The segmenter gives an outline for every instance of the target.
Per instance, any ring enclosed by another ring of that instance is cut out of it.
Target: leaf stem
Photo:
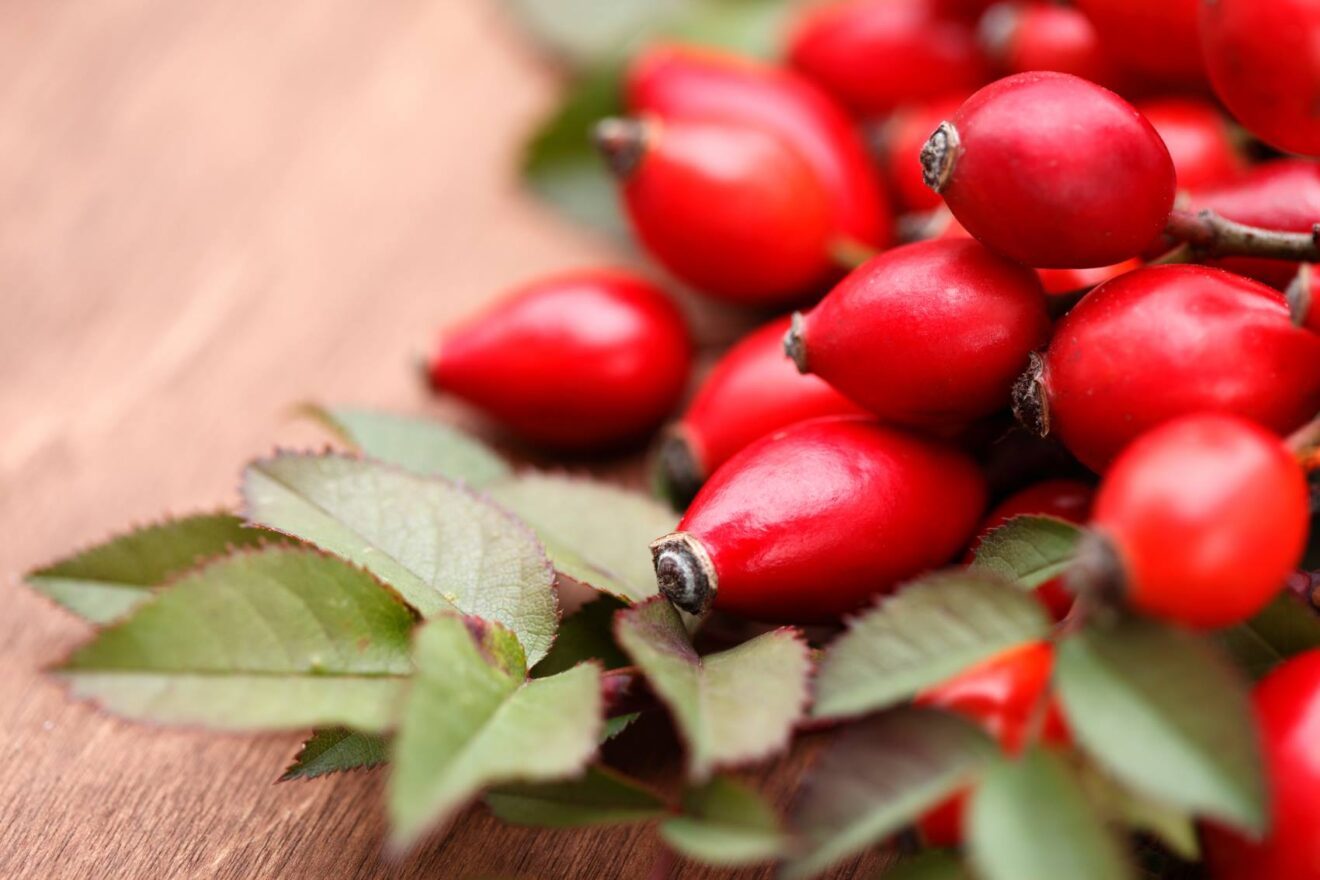
[[[1206,258],[1241,256],[1308,262],[1320,262],[1320,223],[1308,233],[1286,232],[1261,228],[1232,221],[1207,209],[1196,213],[1176,209],[1170,216],[1165,233],[1175,240],[1189,246],[1197,257]]]

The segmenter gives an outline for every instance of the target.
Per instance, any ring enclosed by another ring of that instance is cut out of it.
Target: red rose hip
[[[1106,48],[1129,78],[1142,85],[1204,87],[1205,79],[1197,22],[1197,8],[1201,0],[1077,0],[1076,4],[1096,28]]]
[[[1156,130],[1170,152],[1180,190],[1197,190],[1235,179],[1243,172],[1246,163],[1231,135],[1227,121],[1209,101],[1191,98],[1165,98],[1137,104],[1138,108]]]
[[[597,127],[597,144],[622,183],[625,205],[634,231],[649,252],[676,276],[716,298],[743,304],[769,306],[801,301],[811,290],[827,283],[838,272],[830,250],[834,241],[829,198],[809,165],[790,145],[767,130],[715,121],[645,119],[607,119]]]
[[[560,274],[526,285],[472,320],[445,333],[427,368],[433,387],[464,399],[525,438],[539,444],[573,450],[598,449],[641,438],[672,411],[685,387],[691,356],[691,344],[683,318],[664,293],[646,281],[620,270],[592,270]]]
[[[925,427],[945,427],[963,424],[1007,406],[1013,381],[1033,350],[1046,340],[1050,327],[1040,283],[1032,271],[995,254],[971,239],[949,239],[915,243],[894,249],[869,260],[843,280],[810,312],[796,320],[785,344],[800,369],[821,378],[886,421]]]
[[[1117,453],[1138,435],[1176,416],[1207,410],[1237,414],[1284,436],[1304,424],[1320,410],[1320,336],[1294,325],[1282,294],[1257,282],[1217,269],[1189,265],[1149,267],[1123,275],[1094,289],[1057,325],[1049,347],[1015,389],[1015,408],[1025,425],[1056,436],[1082,463],[1102,472]]]
[[[808,9],[791,30],[787,52],[789,63],[859,113],[873,115],[886,113],[903,103],[933,98],[952,93],[969,93],[987,80],[987,64],[971,27],[966,22],[942,13],[938,0],[845,0]]]
[[[1149,122],[1121,97],[1091,82],[1064,73],[1036,72],[1010,76],[981,89],[932,135],[921,155],[927,184],[941,194],[956,218],[974,237],[1000,253],[1036,268],[1085,268],[1114,264],[1138,255],[1162,232],[1172,207],[1176,185],[1170,154]]]
[[[1071,74],[1098,83],[1112,83],[1113,72],[1106,52],[1094,27],[1084,14],[1072,7],[1035,2],[1009,2],[996,4],[986,11],[979,29],[990,56],[1005,73],[1036,71],[1053,71]]]
[[[1213,826],[1205,827],[1206,860],[1213,880],[1315,880],[1320,877],[1320,836],[1315,832],[1320,825],[1320,755],[1315,744],[1320,741],[1320,650],[1313,650],[1285,661],[1256,685],[1253,694],[1254,711],[1261,740],[1270,795],[1269,811],[1272,826],[1262,841],[1252,841],[1231,830]]]
[[[662,481],[671,497],[684,503],[690,500],[709,475],[740,450],[769,433],[809,419],[835,415],[861,415],[864,411],[816,376],[801,375],[783,351],[783,338],[790,325],[787,315],[756,330],[735,344],[713,367],[680,420],[670,427],[658,453]]]
[[[898,109],[888,119],[882,128],[884,167],[891,191],[906,210],[917,212],[933,211],[942,207],[943,199],[925,184],[920,159],[921,152],[930,134],[960,106],[966,96],[937,98],[929,103],[908,105]]]
[[[1278,437],[1244,419],[1215,412],[1185,416],[1157,427],[1131,444],[1112,465],[1097,493],[1092,520],[1094,555],[1104,573],[1079,572],[1079,584],[1114,589],[1129,605],[1146,614],[1197,627],[1218,627],[1240,622],[1260,610],[1280,589],[1301,560],[1307,538],[1310,494],[1301,465]]]
[[[828,621],[857,608],[901,582],[948,561],[966,543],[980,517],[985,498],[984,480],[973,462],[958,451],[860,418],[841,417],[812,420],[762,438],[729,460],[701,489],[675,532],[652,544],[659,589],[677,606],[695,614],[712,607],[757,620],[784,622]]]
[[[1207,69],[1216,94],[1239,121],[1254,134],[1281,150],[1320,156],[1320,4],[1313,0],[1202,0],[1200,14],[1200,31]]]

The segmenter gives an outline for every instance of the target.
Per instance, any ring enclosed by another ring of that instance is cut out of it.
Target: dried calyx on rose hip
[[[1047,694],[1054,663],[1054,646],[1048,642],[1032,642],[1008,650],[976,665],[950,680],[918,695],[914,701],[917,705],[936,707],[966,717],[986,731],[1007,755],[1017,755],[1027,743],[1036,741],[1064,745],[1070,742],[1067,726],[1055,700]],[[928,846],[953,847],[963,844],[963,816],[969,792],[962,791],[918,819],[917,827]]]
[[[1100,473],[1120,450],[1140,434],[1176,416],[1206,410],[1237,414],[1282,435],[1298,429],[1320,411],[1320,336],[1294,324],[1283,296],[1268,286],[1221,270],[1197,266],[1162,266],[1136,270],[1101,285],[1081,300],[1058,324],[1049,345],[1019,381],[1014,393],[1014,409],[1024,424],[1043,435],[1053,435],[1084,464]]]
[[[642,439],[672,412],[683,392],[689,372],[692,348],[685,320],[665,293],[646,280],[620,270],[585,270],[548,277],[519,288],[485,312],[444,333],[427,366],[431,386],[467,401],[527,440],[563,450],[597,450]]]
[[[906,211],[927,212],[942,208],[943,200],[925,184],[920,163],[920,154],[931,132],[944,120],[950,117],[962,103],[966,95],[952,97],[942,97],[923,103],[904,105],[893,112],[879,128],[878,135],[886,176],[891,192]]]
[[[1220,627],[1243,621],[1264,607],[1281,589],[1302,558],[1308,533],[1309,491],[1301,463],[1277,436],[1242,418],[1218,413],[1200,413],[1175,419],[1140,437],[1121,454],[1105,476],[1097,493],[1089,532],[1067,577],[1074,590],[1119,600],[1145,614],[1196,627]]]
[[[1294,323],[1320,334],[1320,292],[1317,288],[1320,280],[1317,276],[1314,265],[1308,263],[1300,266],[1297,274],[1286,290],[1285,294]]]
[[[1320,117],[1316,104],[1316,89],[1320,79],[1320,56],[1314,43],[1320,27],[1320,6],[1312,0],[1208,0],[1201,3],[1200,26],[1206,67],[1216,94],[1233,114],[1250,132],[1283,151],[1320,156]]]
[[[1048,338],[1049,321],[1039,280],[1029,269],[996,254],[969,238],[913,243],[876,256],[844,278],[813,310],[796,318],[784,344],[800,370],[816,375],[887,422],[941,429],[958,426],[1006,407],[1014,378],[1028,361],[1029,354]]]
[[[1254,687],[1253,704],[1269,781],[1271,828],[1262,840],[1251,840],[1240,832],[1208,822],[1204,829],[1207,865],[1214,880],[1260,880],[1264,878],[1307,880],[1316,876],[1316,866],[1320,864],[1320,836],[1315,833],[1320,824],[1320,766],[1315,759],[1317,726],[1320,722],[1320,650],[1312,650],[1286,660]]]
[[[926,183],[943,196],[955,217],[978,241],[1018,261],[1037,268],[1083,268],[1110,265],[1139,255],[1162,233],[1172,208],[1177,184],[1170,154],[1149,122],[1121,97],[1093,83],[1062,73],[1033,72],[1006,77],[978,91],[932,134],[921,154]]]
[[[943,11],[939,0],[846,0],[809,8],[793,26],[786,49],[789,63],[862,115],[884,114],[905,103],[929,99],[952,93],[969,93],[988,79],[988,65],[970,24]]]
[[[911,577],[949,561],[969,540],[984,508],[986,489],[976,464],[955,449],[854,416],[811,420],[760,439],[725,463],[700,490],[676,530],[652,544],[659,589],[678,607],[695,614],[714,608],[757,620],[780,622],[832,621]]]
[[[864,410],[817,377],[801,374],[784,355],[782,342],[791,320],[786,316],[758,328],[734,345],[712,368],[681,418],[667,429],[657,451],[656,464],[665,493],[678,504],[688,503],[710,474],[740,450],[769,433],[803,421],[824,416],[864,414]]]

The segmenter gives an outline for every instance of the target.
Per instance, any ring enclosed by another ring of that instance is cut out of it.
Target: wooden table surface
[[[236,476],[245,461],[280,444],[299,446],[325,439],[289,417],[290,404],[311,399],[434,411],[407,366],[439,325],[524,276],[611,257],[606,243],[566,224],[519,193],[513,175],[521,133],[554,101],[555,78],[511,31],[492,0],[97,0],[0,3],[0,553],[6,599],[0,615],[0,878],[153,877],[731,877],[680,863],[667,873],[650,828],[575,833],[503,828],[479,808],[403,863],[382,861],[381,773],[357,773],[309,783],[272,784],[298,744],[297,735],[238,736],[137,726],[71,702],[40,671],[88,635],[88,627],[20,586],[20,573],[135,522],[236,502]],[[837,876],[869,876],[869,866],[854,866]],[[772,784],[787,788],[793,769]]]

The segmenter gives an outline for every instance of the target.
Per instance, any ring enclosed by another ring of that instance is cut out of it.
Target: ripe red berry
[[[1169,151],[1175,168],[1179,190],[1197,190],[1235,179],[1245,170],[1245,162],[1230,133],[1227,121],[1217,109],[1207,101],[1191,98],[1165,98],[1138,103],[1137,107],[1159,134]]]
[[[1280,590],[1301,559],[1305,547],[1309,516],[1309,491],[1301,465],[1277,436],[1240,417],[1217,413],[1197,413],[1169,421],[1135,440],[1115,461],[1102,482],[1095,501],[1092,525],[1104,548],[1101,561],[1107,566],[1096,584],[1117,587],[1128,604],[1145,613],[1196,627],[1218,627],[1240,622],[1260,610]]]
[[[966,717],[981,726],[1007,754],[1016,756],[1027,742],[1033,725],[1040,724],[1040,738],[1047,743],[1068,743],[1069,737],[1065,723],[1054,701],[1046,696],[1054,660],[1054,646],[1047,642],[1032,642],[1008,650],[919,695],[914,701],[919,705],[941,708]],[[963,813],[968,793],[962,792],[920,818],[917,826],[930,846],[950,847],[962,844]]]
[[[859,415],[865,412],[816,376],[803,376],[783,353],[783,341],[790,319],[786,316],[757,329],[736,344],[715,364],[680,420],[670,428],[659,454],[660,473],[670,495],[681,502],[689,501],[709,475],[740,450],[769,433],[809,419],[835,415]]]
[[[1294,323],[1320,334],[1320,280],[1312,264],[1303,264],[1292,282],[1288,286],[1286,293]]]
[[[714,297],[738,303],[768,306],[802,301],[805,294],[828,283],[838,272],[831,250],[833,232],[829,199],[809,165],[791,146],[767,130],[722,121],[648,118],[639,120],[607,119],[597,127],[597,142],[622,182],[624,201],[634,231],[649,252],[673,274]]]
[[[1090,517],[1094,489],[1085,483],[1067,479],[1051,479],[1029,486],[1008,497],[993,509],[982,524],[968,554],[968,562],[986,535],[1013,518],[1026,515],[1042,515],[1055,517],[1073,523],[1085,523]],[[1034,593],[1050,611],[1056,620],[1061,620],[1072,607],[1074,597],[1064,586],[1062,577],[1057,577],[1039,586]]]
[[[975,464],[958,451],[854,416],[812,420],[764,437],[728,460],[700,490],[675,532],[652,544],[660,590],[677,606],[697,614],[712,606],[753,619],[783,622],[828,621],[864,605],[870,598],[952,558],[970,537],[985,505],[985,483]]]
[[[1320,81],[1320,4],[1313,0],[1215,0],[1201,3],[1200,30],[1207,69],[1216,94],[1239,121],[1261,139],[1285,151],[1320,156],[1320,108],[1317,104],[1317,85]]]
[[[851,118],[835,100],[809,80],[789,70],[718,51],[689,47],[660,45],[639,54],[629,67],[625,87],[627,104],[631,112],[663,118],[717,119],[773,131],[799,154],[813,170],[828,195],[833,213],[833,236],[876,249],[887,247],[893,239],[893,222],[880,179],[866,147]]]
[[[1281,159],[1258,165],[1237,179],[1192,194],[1189,210],[1211,210],[1228,219],[1268,229],[1292,232],[1309,232],[1320,217],[1320,164],[1298,159]],[[1297,264],[1280,260],[1243,258],[1239,257],[1217,261],[1217,265],[1281,288],[1287,284],[1297,270]]]
[[[943,15],[938,0],[845,0],[809,9],[798,19],[789,37],[787,52],[789,63],[861,114],[884,114],[903,103],[928,99],[951,93],[969,93],[987,80],[987,66],[973,30],[965,21]]]
[[[966,96],[937,98],[927,103],[907,105],[896,110],[884,124],[882,134],[884,146],[884,166],[890,189],[904,209],[915,212],[934,211],[943,205],[943,199],[925,184],[920,158],[921,152],[928,138],[941,122],[951,117]]]
[[[1006,2],[992,6],[981,21],[980,32],[989,54],[1003,73],[1018,73],[1032,71],[1054,71],[1072,74],[1096,83],[1111,84],[1114,80],[1114,72],[1104,46],[1089,19],[1075,8],[1035,2]]]
[[[1175,195],[1174,169],[1167,149],[1149,123],[1126,101],[1100,86],[1064,73],[1018,73],[977,91],[930,139],[921,157],[928,185],[942,194],[953,214],[972,235],[990,247],[1027,265],[1050,268],[1085,268],[1112,264],[1137,256],[1162,232]]]
[[[1055,295],[1073,293],[1084,290],[1088,290],[1104,282],[1141,267],[1141,260],[1135,258],[1112,265],[1085,269],[1038,269],[1037,273],[1047,294]]]
[[[1135,437],[1176,416],[1206,410],[1232,413],[1254,421],[1282,435],[1296,429],[1320,411],[1320,336],[1293,325],[1283,295],[1257,282],[1213,268],[1183,265],[1143,268],[1109,281],[1092,291],[1056,326],[1052,341],[1035,369],[1023,378],[1015,392],[1015,407],[1025,424],[1055,436],[1088,467],[1102,472],[1111,459]]]
[[[568,449],[598,449],[642,438],[671,412],[685,388],[692,348],[683,318],[664,293],[646,281],[619,270],[591,270],[563,274],[536,281],[517,290],[485,312],[445,333],[427,368],[434,387],[464,399],[532,442]]]
[[[1077,5],[1092,22],[1112,57],[1135,82],[1148,86],[1203,86],[1205,79],[1197,23],[1197,7],[1200,0],[1077,0]]]
[[[806,315],[796,319],[785,344],[800,369],[815,374],[886,421],[925,427],[958,426],[1006,406],[1013,381],[1030,355],[1048,337],[1049,321],[1040,284],[1032,271],[995,254],[969,238],[913,243],[881,254],[855,270]]]
[[[1315,743],[1320,742],[1320,650],[1313,650],[1285,661],[1256,685],[1253,694],[1254,711],[1263,749],[1270,795],[1271,828],[1263,840],[1254,842],[1231,830],[1207,825],[1204,837],[1210,876],[1216,880],[1314,880],[1320,873],[1320,789],[1320,764]]]

